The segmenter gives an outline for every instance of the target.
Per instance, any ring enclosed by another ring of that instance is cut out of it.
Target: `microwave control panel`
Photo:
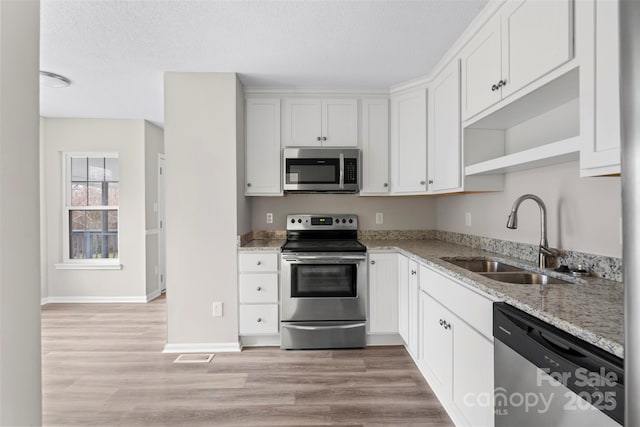
[[[358,180],[357,159],[355,158],[344,158],[344,184],[357,184]]]

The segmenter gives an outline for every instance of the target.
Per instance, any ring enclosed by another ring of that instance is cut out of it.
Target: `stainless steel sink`
[[[513,272],[522,271],[522,268],[517,267],[497,261],[486,259],[467,259],[445,258],[441,258],[445,261],[453,264],[473,272],[483,273],[488,272]]]
[[[497,281],[515,284],[535,284],[539,285],[556,284],[569,284],[570,282],[541,274],[522,271],[520,272],[498,273],[483,273],[482,275]]]

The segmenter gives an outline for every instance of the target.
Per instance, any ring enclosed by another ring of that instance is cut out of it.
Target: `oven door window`
[[[339,174],[340,170],[339,159],[326,158],[328,159],[286,159],[286,172],[285,176],[286,184],[335,184],[339,183],[340,178]]]
[[[291,297],[297,298],[334,297],[342,298],[347,297],[357,297],[357,268],[356,264],[294,264],[291,268]]]

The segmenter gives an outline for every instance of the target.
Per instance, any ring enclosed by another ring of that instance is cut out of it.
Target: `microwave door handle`
[[[344,189],[344,153],[340,151],[339,160],[340,164],[339,181],[339,189],[342,190]]]

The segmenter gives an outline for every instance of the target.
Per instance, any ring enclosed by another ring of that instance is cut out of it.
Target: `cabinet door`
[[[409,341],[409,271],[408,258],[402,255],[398,255],[398,331],[407,346]]]
[[[369,333],[398,333],[398,254],[379,254],[369,254]]]
[[[503,40],[502,75],[506,85],[501,89],[503,98],[523,87],[568,61],[573,57],[573,0],[540,1],[536,0],[520,0],[507,2],[501,11]]]
[[[581,84],[586,88],[592,88],[593,92],[589,91],[590,99],[589,103],[595,108],[591,115],[584,107],[583,125],[587,129],[581,129],[581,135],[585,135],[582,144],[580,158],[581,176],[594,176],[620,173],[620,148],[621,144],[620,113],[619,46],[619,1],[594,1],[580,3],[580,8],[587,9],[594,26],[589,31],[595,31],[594,46],[587,45],[587,49],[594,53],[587,59],[587,66],[581,66]],[[593,67],[593,72],[585,73],[591,67]],[[595,114],[595,124],[592,118]]]
[[[281,185],[282,179],[281,173],[280,148],[280,99],[252,98],[246,100],[246,172],[245,195],[277,195],[282,193]]]
[[[286,98],[284,101],[284,111],[282,135],[283,142],[283,146],[320,146],[322,133],[322,103],[320,99],[312,98]]]
[[[391,185],[393,193],[416,193],[420,194],[426,192],[427,157],[427,143],[426,126],[427,122],[426,101],[426,89],[420,89],[411,92],[393,97],[391,109]]]
[[[429,190],[433,192],[450,191],[461,188],[461,158],[460,154],[461,136],[460,105],[460,70],[459,61],[455,60],[436,77],[429,91],[429,111],[428,116],[429,128]]]
[[[322,99],[322,146],[358,147],[358,108],[357,99]]]
[[[420,321],[421,333],[420,345],[421,363],[425,364],[429,370],[435,377],[439,383],[437,388],[449,399],[451,399],[452,393],[453,361],[453,352],[454,348],[453,339],[453,315],[445,308],[424,292],[420,292]]]
[[[501,35],[500,16],[498,15],[486,24],[471,40],[462,53],[462,65],[463,115],[465,120],[480,112],[500,100],[500,90],[492,90],[493,86],[498,84],[501,79]]]
[[[453,328],[453,346],[455,350],[453,356],[453,401],[463,414],[471,426],[494,426],[493,402],[494,380],[493,343],[473,329],[463,321],[457,319]]]
[[[420,357],[418,345],[419,343],[419,338],[418,334],[419,328],[418,321],[419,323],[418,308],[419,302],[418,265],[416,261],[409,260],[409,275],[408,298],[408,333],[408,350],[416,359]]]
[[[387,99],[362,99],[362,173],[363,181],[360,194],[383,194],[388,193],[389,189],[389,108]]]

